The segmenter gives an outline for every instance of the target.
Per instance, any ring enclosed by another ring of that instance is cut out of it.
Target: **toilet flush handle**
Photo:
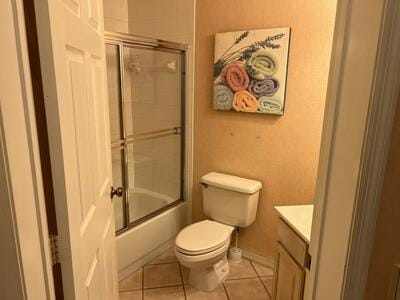
[[[205,182],[200,182],[200,186],[201,184],[204,188],[208,188],[208,184],[204,183]]]

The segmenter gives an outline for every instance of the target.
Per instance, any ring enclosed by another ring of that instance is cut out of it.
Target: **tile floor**
[[[272,280],[273,270],[248,260],[244,260],[239,264],[230,264],[231,269],[230,273],[223,284],[212,293],[202,292],[197,290],[188,285],[189,270],[185,267],[179,264],[174,254],[174,249],[170,248],[152,261],[139,270],[119,282],[120,295],[120,300],[237,300],[270,300],[272,288]]]

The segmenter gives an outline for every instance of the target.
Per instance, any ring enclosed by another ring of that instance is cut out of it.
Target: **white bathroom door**
[[[45,98],[46,116],[48,126],[52,172],[54,184],[57,222],[59,233],[59,247],[65,299],[102,299],[106,300],[118,299],[117,286],[117,272],[115,242],[115,228],[112,202],[110,196],[112,180],[106,76],[105,48],[103,29],[103,15],[102,0],[35,0],[35,10]]]

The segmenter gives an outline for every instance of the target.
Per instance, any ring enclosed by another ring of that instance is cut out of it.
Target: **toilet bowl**
[[[229,273],[229,264],[227,258],[227,253],[230,245],[231,237],[234,227],[210,220],[205,220],[188,226],[179,233],[176,239],[175,253],[177,258],[180,263],[190,269],[189,280],[190,285],[202,291],[212,291],[222,282]]]
[[[248,227],[255,221],[259,195],[262,184],[258,181],[220,173],[212,172],[205,175],[201,178],[201,183],[203,195],[203,208],[204,212],[211,220],[206,220],[192,224],[186,227],[177,235],[175,243],[175,254],[180,263],[190,269],[189,280],[189,284],[195,288],[204,291],[212,291],[223,281],[230,271],[227,255],[231,239],[231,235],[235,227]]]

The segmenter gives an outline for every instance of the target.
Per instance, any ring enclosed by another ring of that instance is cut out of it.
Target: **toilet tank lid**
[[[256,192],[261,189],[262,185],[259,181],[220,173],[215,172],[211,172],[201,177],[201,182],[212,186],[220,188],[234,191],[244,193],[252,194]]]

